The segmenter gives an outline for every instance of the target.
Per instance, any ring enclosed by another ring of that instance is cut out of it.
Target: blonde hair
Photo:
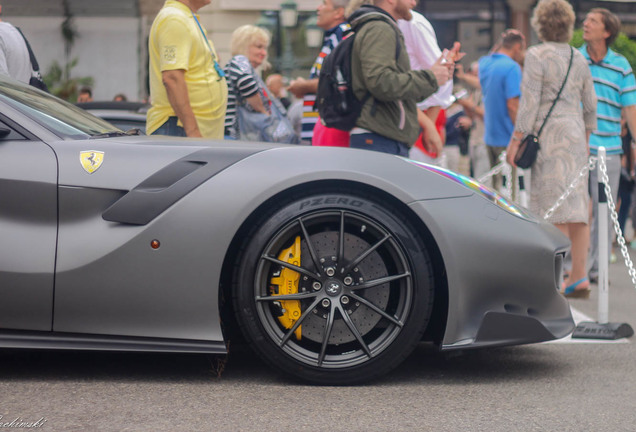
[[[574,11],[571,5],[565,0],[540,0],[534,10],[531,22],[532,26],[541,40],[547,42],[569,42],[572,36],[575,19]]]
[[[264,40],[268,48],[271,40],[270,32],[260,27],[249,24],[238,27],[232,34],[230,45],[232,56],[241,55],[247,56],[249,47],[258,40]]]

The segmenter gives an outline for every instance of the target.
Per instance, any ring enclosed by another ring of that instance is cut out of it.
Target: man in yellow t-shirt
[[[216,52],[204,29],[200,24],[196,12],[202,7],[209,4],[212,0],[167,0],[153,22],[149,38],[149,47],[150,69],[149,73],[151,106],[147,115],[147,130],[149,134],[212,138],[223,139],[224,121],[227,102],[227,86],[223,72],[218,63]]]

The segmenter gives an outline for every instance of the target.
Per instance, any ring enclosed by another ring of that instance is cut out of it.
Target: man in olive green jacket
[[[364,5],[350,16],[349,20],[356,34],[352,54],[352,81],[354,93],[359,100],[367,98],[355,127],[351,132],[351,147],[407,156],[409,147],[415,142],[419,133],[416,103],[430,96],[452,76],[452,62],[446,62],[441,58],[428,70],[411,70],[408,56],[403,37],[397,25],[397,19],[411,20],[411,10],[415,5],[415,0],[374,0],[372,5]]]

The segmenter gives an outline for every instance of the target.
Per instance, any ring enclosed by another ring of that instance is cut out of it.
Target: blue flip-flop
[[[591,290],[589,287],[582,289],[577,289],[577,287],[589,279],[585,277],[567,286],[563,292],[564,296],[568,298],[580,298],[585,299],[589,298]]]

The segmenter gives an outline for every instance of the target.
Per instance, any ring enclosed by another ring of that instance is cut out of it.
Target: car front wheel
[[[297,199],[264,217],[248,240],[237,268],[234,290],[235,309],[246,339],[265,360],[280,371],[310,382],[330,385],[359,383],[383,375],[404,360],[421,338],[430,317],[433,298],[433,285],[428,254],[415,229],[391,206],[363,195],[334,193],[314,195]]]

